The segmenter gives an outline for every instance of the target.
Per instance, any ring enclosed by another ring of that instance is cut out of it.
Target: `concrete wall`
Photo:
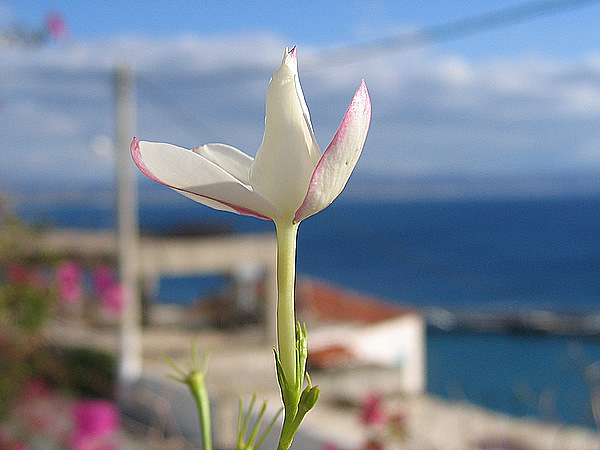
[[[332,347],[342,347],[349,353],[357,364],[375,365],[401,368],[402,377],[401,382],[401,389],[408,393],[419,393],[424,391],[426,386],[425,359],[425,326],[424,319],[418,313],[407,313],[391,319],[368,325],[361,325],[346,323],[326,326],[310,331],[309,338],[309,352],[313,351],[317,352]]]

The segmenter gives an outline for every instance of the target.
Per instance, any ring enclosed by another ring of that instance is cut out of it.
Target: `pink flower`
[[[114,270],[111,266],[107,265],[101,265],[96,267],[93,273],[93,278],[94,288],[98,294],[98,295],[102,296],[106,291],[112,287],[117,284],[117,278]]]
[[[363,403],[360,415],[361,422],[367,425],[378,424],[383,424],[386,420],[386,414],[383,408],[382,401],[382,397],[380,394],[370,393],[366,399]]]
[[[62,40],[68,38],[68,28],[66,23],[62,15],[56,12],[51,12],[47,17],[46,22],[46,26],[48,34],[54,39],[58,40]]]
[[[57,268],[57,279],[60,297],[65,303],[72,304],[79,302],[82,299],[83,291],[81,284],[82,271],[80,266],[76,263],[72,261],[65,261]]]
[[[99,438],[94,436],[90,436],[82,433],[76,433],[70,437],[69,442],[69,447],[73,450],[115,450],[118,448],[105,439]]]
[[[96,292],[99,297],[102,306],[111,316],[116,316],[121,312],[123,304],[123,293],[122,288],[118,282],[114,269],[110,266],[106,265],[101,265],[94,270],[93,277],[94,287]]]
[[[119,412],[113,402],[106,400],[91,400],[88,399],[77,402],[73,409],[73,413],[76,430],[73,436],[81,440],[90,440],[85,438],[111,438],[118,432],[120,425],[120,417]]]
[[[112,316],[118,316],[122,310],[123,304],[123,288],[119,285],[115,285],[105,291],[100,300],[105,311]]]

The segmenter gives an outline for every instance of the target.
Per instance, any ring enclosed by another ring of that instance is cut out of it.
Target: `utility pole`
[[[123,305],[121,315],[120,357],[118,368],[118,387],[121,393],[138,380],[142,372],[141,323],[141,305],[138,281],[139,231],[137,186],[133,164],[129,150],[135,131],[136,124],[135,111],[134,76],[132,70],[126,66],[116,68],[115,75],[116,107],[116,143],[117,185],[117,225],[119,274],[123,298]]]

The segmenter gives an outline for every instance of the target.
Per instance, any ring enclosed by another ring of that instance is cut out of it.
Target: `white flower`
[[[370,123],[371,103],[364,80],[357,90],[337,132],[329,146],[322,155],[314,135],[309,114],[298,78],[296,49],[286,50],[281,67],[274,74],[267,89],[265,132],[262,143],[254,159],[233,147],[222,144],[209,144],[190,150],[164,143],[155,143],[133,140],[131,150],[134,161],[143,173],[152,179],[177,190],[191,199],[216,209],[273,220],[277,223],[296,223],[325,208],[340,194],[347,182],[362,151]]]

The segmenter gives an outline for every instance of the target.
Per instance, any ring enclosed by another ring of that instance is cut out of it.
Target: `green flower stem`
[[[212,450],[212,443],[211,420],[210,405],[208,393],[204,381],[204,373],[196,372],[190,376],[190,378],[188,382],[198,408],[199,418],[202,434],[203,449],[207,450]]]
[[[212,450],[212,440],[211,419],[210,404],[209,397],[205,382],[205,376],[207,371],[208,359],[209,353],[205,353],[200,367],[199,365],[197,348],[194,341],[192,344],[192,364],[187,373],[183,370],[169,357],[165,356],[166,361],[170,364],[178,376],[169,376],[174,380],[185,384],[188,386],[197,405],[202,435],[203,447],[204,450]]]
[[[278,295],[277,318],[277,336],[278,352],[283,374],[289,385],[294,387],[303,380],[296,380],[296,326],[294,305],[296,247],[298,224],[276,222],[278,248],[277,253],[277,279]]]

